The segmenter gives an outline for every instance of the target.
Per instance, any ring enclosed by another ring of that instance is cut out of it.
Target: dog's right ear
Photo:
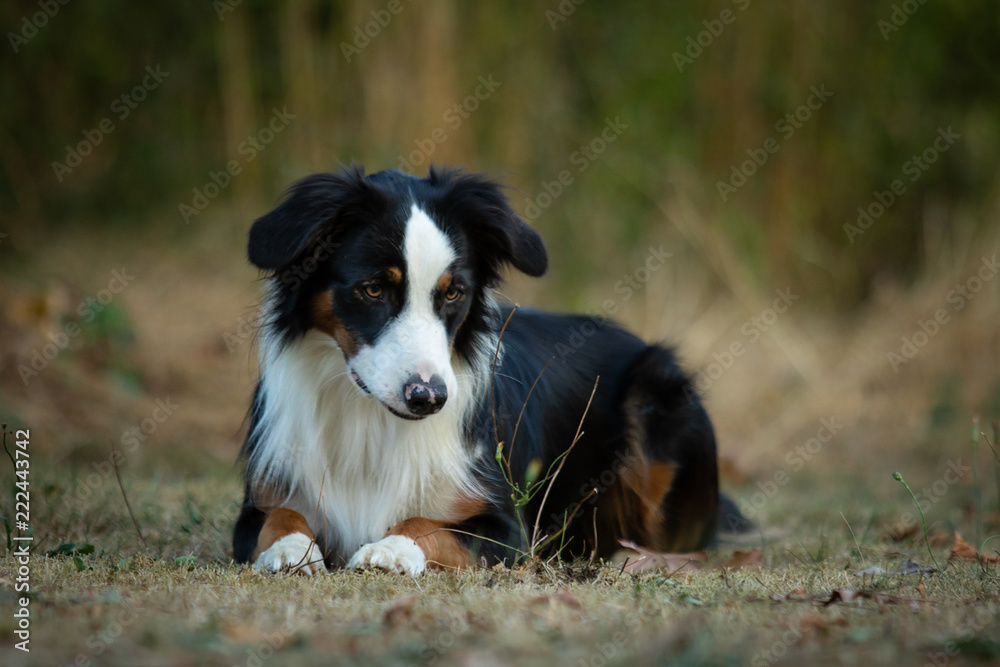
[[[277,270],[289,265],[302,255],[312,244],[322,236],[336,233],[340,216],[344,209],[358,200],[368,188],[361,168],[354,168],[343,172],[314,174],[298,181],[289,189],[281,203],[273,210],[255,221],[250,229],[247,250],[249,261],[260,269]]]

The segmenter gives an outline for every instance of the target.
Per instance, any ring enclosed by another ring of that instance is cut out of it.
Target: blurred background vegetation
[[[882,34],[896,3],[860,1],[773,3],[720,0],[704,3],[588,2],[556,20],[560,2],[478,3],[400,1],[403,10],[348,60],[343,51],[388,3],[245,0],[231,6],[220,2],[135,3],[107,1],[66,5],[29,42],[3,58],[1,225],[5,228],[39,224],[55,232],[72,224],[108,234],[118,227],[176,223],[176,234],[198,233],[169,216],[230,159],[240,159],[238,144],[265,127],[275,108],[286,108],[296,119],[220,196],[237,204],[246,224],[298,176],[358,160],[370,170],[394,167],[438,126],[447,134],[429,160],[495,173],[523,192],[512,195],[519,209],[614,117],[629,125],[617,142],[535,221],[553,246],[559,277],[575,286],[616,253],[625,254],[650,237],[663,238],[664,207],[678,192],[695,203],[703,224],[725,236],[755,277],[829,296],[828,306],[853,305],[868,294],[872,280],[883,274],[908,280],[949,248],[950,241],[981,229],[996,202],[1000,133],[1000,13],[991,0],[935,0],[924,5],[897,30]],[[901,174],[902,164],[931,145],[939,127],[951,126],[962,137],[854,247],[848,243],[842,226]],[[745,186],[723,203],[715,185],[770,136],[782,146]],[[106,116],[116,129],[60,183],[51,167]],[[149,64],[170,75],[122,121],[109,110],[114,100],[140,83]],[[834,96],[786,141],[774,125],[806,101],[812,86],[825,86]],[[443,113],[474,92],[480,75],[503,84],[454,130]],[[680,72],[674,57],[727,8],[736,18]],[[38,5],[13,1],[0,8],[0,25],[15,33]],[[199,225],[218,224],[212,211],[196,219]]]
[[[1000,15],[994,0],[760,2],[755,0],[665,3],[538,0],[516,3],[215,0],[144,3],[103,0],[65,4],[24,42],[13,39],[40,10],[35,2],[7,2],[0,9],[8,49],[0,64],[0,233],[0,269],[9,297],[0,325],[9,345],[0,364],[0,399],[8,419],[40,421],[67,460],[118,435],[166,394],[197,409],[182,410],[156,436],[174,454],[210,444],[221,461],[232,461],[253,373],[246,327],[257,284],[242,255],[247,228],[296,177],[358,161],[371,171],[399,166],[403,157],[421,175],[429,162],[487,172],[509,185],[512,202],[546,238],[552,255],[551,275],[536,283],[515,279],[507,293],[521,302],[566,310],[598,310],[607,298],[619,298],[617,316],[649,337],[677,339],[690,368],[703,370],[739,340],[749,351],[706,391],[725,455],[737,458],[745,471],[769,470],[833,411],[850,425],[837,449],[863,459],[884,445],[890,452],[917,446],[937,466],[943,441],[966,443],[970,416],[1000,417],[996,280],[916,359],[895,373],[885,356],[942,304],[949,289],[998,249],[1000,178]],[[26,386],[16,371],[123,262],[139,276],[102,319],[103,343],[81,337]],[[615,295],[614,284],[644,262],[648,248],[662,246],[675,256],[628,304]],[[772,304],[775,289],[791,289],[801,300],[754,346],[740,327]],[[907,189],[853,244],[844,228],[899,178]],[[772,138],[779,147],[736,192],[722,199],[718,186]],[[913,182],[903,169],[948,127],[961,137]],[[243,170],[188,222],[181,213],[232,160]],[[114,127],[69,174],[54,169],[107,117]],[[778,124],[808,101],[814,88],[833,94],[788,136]],[[120,119],[121,103],[148,75],[147,67],[169,73]],[[265,137],[276,110],[295,117],[249,160],[248,137]],[[622,129],[593,160],[579,158],[610,122]],[[500,82],[493,93],[474,99],[482,80]],[[564,169],[574,180],[546,199]]]

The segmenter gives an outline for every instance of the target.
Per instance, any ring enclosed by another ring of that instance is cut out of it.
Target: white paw
[[[426,568],[426,557],[421,548],[410,538],[399,535],[390,535],[377,542],[363,545],[352,557],[346,567],[353,568],[378,568],[393,572],[397,572],[414,576],[421,574]]]
[[[258,556],[254,567],[267,571],[276,572],[287,569],[294,573],[309,575],[325,571],[322,553],[312,539],[301,533],[293,533],[280,539]]]

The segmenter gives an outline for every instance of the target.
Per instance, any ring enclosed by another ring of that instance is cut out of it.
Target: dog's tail
[[[718,537],[725,538],[729,536],[740,536],[758,531],[756,525],[742,514],[735,502],[726,495],[720,493],[717,516],[716,531]]]

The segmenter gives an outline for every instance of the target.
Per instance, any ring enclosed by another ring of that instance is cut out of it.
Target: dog
[[[393,170],[366,175],[361,166],[306,177],[293,185],[276,208],[252,223],[247,247],[249,261],[264,273],[265,283],[259,337],[259,378],[248,415],[249,429],[241,454],[246,466],[245,497],[233,536],[233,559],[267,570],[314,574],[330,568],[377,568],[416,576],[430,568],[445,569],[513,562],[524,553],[609,558],[625,540],[656,551],[685,552],[703,548],[713,540],[720,506],[715,435],[706,411],[670,348],[646,343],[605,318],[547,313],[501,305],[496,292],[508,267],[535,278],[547,272],[548,258],[541,236],[514,212],[500,185],[480,175],[432,167],[424,179]]]

